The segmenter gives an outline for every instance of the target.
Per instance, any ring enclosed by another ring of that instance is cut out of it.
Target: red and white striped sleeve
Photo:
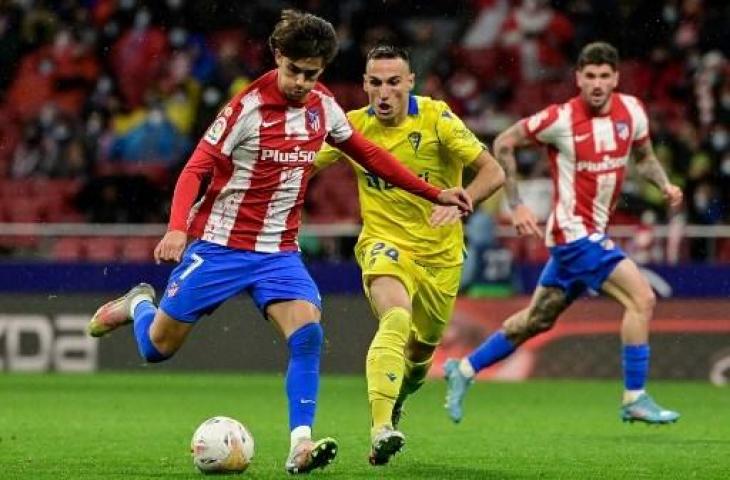
[[[548,144],[554,143],[559,134],[559,106],[554,104],[528,117],[522,119],[520,122],[528,137],[537,143]]]

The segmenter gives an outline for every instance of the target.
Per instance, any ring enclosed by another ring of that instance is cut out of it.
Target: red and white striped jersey
[[[553,185],[553,208],[547,224],[546,241],[548,246],[571,242],[595,233],[604,233],[611,213],[619,195],[632,145],[649,139],[648,118],[639,99],[629,95],[614,93],[610,100],[610,112],[605,115],[593,115],[581,97],[575,97],[563,104],[550,106],[521,122],[528,136],[538,143],[547,146]]]
[[[197,146],[214,157],[215,161],[212,180],[203,198],[193,206],[188,219],[188,233],[192,236],[214,243],[240,249],[262,252],[298,251],[297,235],[306,186],[312,169],[315,156],[326,139],[336,144],[349,139],[353,131],[343,111],[329,91],[318,82],[303,104],[294,104],[286,99],[277,87],[277,71],[273,70],[262,76],[233,98],[218,115]]]

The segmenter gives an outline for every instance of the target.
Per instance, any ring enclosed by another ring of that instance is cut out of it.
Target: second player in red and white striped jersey
[[[643,106],[637,98],[624,94],[615,93],[611,96],[609,113],[599,115],[593,113],[579,95],[563,104],[553,105],[521,121],[522,125],[528,137],[537,143],[546,145],[554,188],[553,207],[546,229],[546,242],[549,246],[571,242],[595,233],[604,233],[611,213],[618,198],[632,147],[649,139],[648,119]]]

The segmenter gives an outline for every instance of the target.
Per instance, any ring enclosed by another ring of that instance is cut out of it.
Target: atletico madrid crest
[[[313,109],[311,110],[306,110],[306,116],[307,122],[309,129],[316,132],[320,129],[320,119],[319,112]]]
[[[621,140],[627,140],[628,136],[629,136],[629,127],[627,123],[623,122],[616,122],[616,129],[618,136]]]

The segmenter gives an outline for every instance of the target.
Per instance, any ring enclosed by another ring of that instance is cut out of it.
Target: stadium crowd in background
[[[730,7],[722,0],[673,0],[650,2],[571,0],[499,0],[387,2],[306,0],[294,1],[207,2],[122,0],[4,1],[0,7],[0,179],[4,199],[25,191],[23,207],[8,201],[0,213],[0,221],[165,222],[171,186],[195,142],[228,96],[272,66],[266,50],[266,35],[283,6],[292,6],[323,16],[336,26],[341,48],[325,78],[346,110],[364,104],[361,86],[365,52],[381,40],[408,45],[417,77],[416,93],[444,99],[486,143],[517,118],[574,93],[571,59],[586,42],[598,39],[610,41],[622,51],[621,90],[644,98],[651,120],[657,153],[670,175],[686,194],[684,215],[688,224],[718,224],[730,222],[730,190],[722,187],[730,182],[730,31]],[[344,167],[314,181],[307,207],[309,222],[357,221],[358,211],[354,182],[332,182],[346,171]],[[625,185],[615,222],[639,223],[641,218],[665,220],[660,193],[643,182],[629,181]],[[544,191],[547,173],[537,151],[527,152],[517,159],[525,197]],[[26,189],[27,182],[61,179],[68,208],[44,186]],[[701,247],[691,250],[692,258],[702,259],[706,254]]]

